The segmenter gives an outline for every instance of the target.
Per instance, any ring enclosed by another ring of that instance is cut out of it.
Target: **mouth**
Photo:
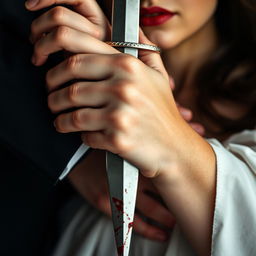
[[[140,15],[140,22],[142,26],[155,26],[160,25],[164,23],[168,20],[172,18],[173,16],[177,14],[177,13],[167,10],[157,6],[153,6],[155,7],[145,8],[141,8]]]
[[[156,12],[158,13],[151,13],[153,14],[147,13],[149,14],[144,14],[143,17],[153,17],[165,14],[161,12]]]

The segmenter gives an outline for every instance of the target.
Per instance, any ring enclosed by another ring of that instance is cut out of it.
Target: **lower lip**
[[[160,14],[162,15],[148,17],[144,16],[143,18],[143,15],[140,19],[140,24],[143,26],[155,26],[160,25],[166,22],[174,16],[174,14],[170,14],[166,13],[167,14]]]

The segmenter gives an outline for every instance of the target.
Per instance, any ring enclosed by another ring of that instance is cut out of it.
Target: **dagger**
[[[121,158],[121,157],[110,152],[106,152],[106,165],[109,187],[111,208],[112,210],[112,218],[118,255],[127,256],[129,255],[129,251],[132,232],[136,198],[138,182],[138,176],[139,172],[137,168],[133,166],[128,162]],[[112,7],[112,42],[133,42],[138,43],[139,39],[139,16],[140,0],[113,0]],[[118,48],[121,52],[132,55],[136,57],[138,56],[138,49],[132,48]]]

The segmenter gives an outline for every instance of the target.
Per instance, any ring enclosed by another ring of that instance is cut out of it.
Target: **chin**
[[[178,46],[183,40],[182,40],[181,36],[176,33],[161,31],[144,31],[145,34],[151,42],[155,44],[163,50],[166,50],[174,48]]]

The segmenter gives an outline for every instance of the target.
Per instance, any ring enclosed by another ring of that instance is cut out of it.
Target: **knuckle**
[[[79,55],[74,55],[72,56],[67,59],[66,66],[68,72],[74,75],[76,75],[77,72],[76,71],[81,62],[81,59]]]
[[[93,30],[93,37],[98,38],[96,39],[101,39],[103,36],[103,31],[102,33],[101,29],[97,28]]]
[[[138,70],[140,65],[139,64],[138,59],[128,54],[118,54],[116,60],[114,60],[117,67],[122,69],[127,72],[131,74],[135,74]]]
[[[71,113],[73,114],[71,114],[72,122],[73,126],[77,129],[81,129],[82,125],[82,112],[78,110]]]
[[[60,26],[58,27],[57,27],[55,31],[54,36],[55,41],[60,43],[64,43],[68,37],[70,32],[70,28],[65,26]]]
[[[120,111],[114,110],[116,111],[112,111],[109,115],[108,120],[110,123],[112,127],[114,124],[114,127],[116,123],[118,123],[121,116],[121,115]]]
[[[116,129],[123,131],[127,131],[129,129],[130,125],[130,123],[129,116],[128,116],[120,111],[115,111],[110,115],[109,120],[111,124],[111,126],[115,128]]]
[[[91,133],[83,132],[82,137],[82,141],[88,146],[92,148],[96,148],[96,142],[92,134]]]
[[[68,88],[68,99],[71,103],[76,104],[77,100],[77,96],[79,95],[80,88],[80,84],[78,83],[76,83],[72,85]]]
[[[121,154],[126,154],[129,149],[129,148],[128,144],[126,140],[123,136],[116,134],[112,134],[114,135],[111,135],[109,139],[110,143],[114,149],[115,149],[116,153]]]
[[[123,80],[118,82],[117,83],[114,87],[113,85],[112,91],[113,95],[118,99],[125,102],[130,103],[131,101],[134,97],[136,93],[136,91],[132,83],[128,81]]]
[[[58,6],[54,8],[50,11],[50,18],[56,23],[61,23],[63,21],[65,13],[65,8],[60,6]]]

